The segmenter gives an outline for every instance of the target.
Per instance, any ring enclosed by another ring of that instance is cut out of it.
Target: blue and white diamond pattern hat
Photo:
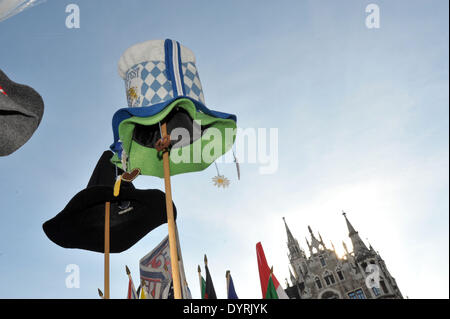
[[[167,39],[165,40],[152,40],[136,44],[127,49],[120,58],[118,65],[119,74],[125,82],[125,86],[128,106],[117,111],[113,117],[113,126],[114,142],[110,148],[116,153],[115,162],[120,168],[120,163],[124,163],[122,155],[123,151],[132,166],[137,166],[142,169],[142,163],[138,165],[137,156],[131,154],[131,144],[135,145],[134,150],[143,146],[140,139],[137,144],[133,144],[134,132],[134,126],[130,128],[130,125],[141,126],[152,126],[166,119],[171,111],[171,117],[176,110],[184,109],[189,115],[191,119],[197,121],[201,118],[205,123],[205,116],[210,128],[216,126],[223,130],[227,127],[236,128],[236,115],[211,110],[206,105],[194,54],[191,50],[173,40]],[[142,150],[140,157],[147,159],[150,155]],[[153,138],[145,138],[144,134],[138,134],[141,138],[149,140]],[[180,173],[191,169],[184,166]],[[226,145],[223,150],[225,152],[232,146]],[[159,176],[159,173],[152,172],[148,174]],[[153,148],[150,144],[143,147]],[[176,172],[176,166],[173,170],[171,165],[171,170]],[[145,120],[143,125],[143,118],[150,120]],[[170,130],[170,123],[167,124]],[[129,164],[125,169],[130,168]],[[124,129],[126,125],[129,129]],[[191,144],[196,141],[192,140]]]
[[[136,107],[149,106],[171,100],[177,96],[186,96],[191,98],[204,104],[204,98],[200,80],[195,63],[195,57],[191,50],[171,40],[166,41],[160,40],[153,40],[137,44],[127,49],[120,59],[119,64],[119,74],[125,81],[128,104],[129,107]]]

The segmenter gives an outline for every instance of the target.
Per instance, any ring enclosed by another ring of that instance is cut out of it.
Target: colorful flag
[[[263,248],[259,241],[256,245],[257,258],[260,278],[262,293],[262,298],[266,297],[267,290],[269,283],[269,279],[272,278],[272,282],[275,288],[278,299],[289,299],[289,298],[282,287],[279,283],[274,274],[270,275],[271,271],[267,263]]]
[[[145,287],[147,299],[169,299],[172,281],[171,264],[169,242],[168,236],[165,237],[161,243],[157,245],[154,249],[140,260],[140,274],[142,282],[142,287]],[[187,287],[187,283],[185,277],[184,269],[179,242],[178,245],[178,251],[181,285],[183,299],[191,299],[190,291]],[[178,240],[178,232],[176,232],[177,236],[177,242]]]
[[[170,256],[168,236],[165,237],[161,243],[157,245],[154,249],[140,260],[140,276],[143,283],[142,287],[147,289],[149,299],[165,299],[168,297],[165,293],[170,287],[171,279],[171,275],[168,270],[170,266]]]
[[[270,274],[268,284],[266,291],[265,299],[279,299],[272,279],[272,274]]]
[[[207,299],[205,298],[206,286],[206,282],[202,276],[201,277],[201,299]]]
[[[128,289],[127,298],[128,299],[138,299],[138,296],[132,280],[131,275],[128,275],[129,279]]]
[[[231,275],[229,271],[227,271],[227,277],[226,275],[227,281],[227,298],[230,299],[239,299],[235,291],[235,290],[233,282]]]
[[[205,269],[206,273],[205,292],[203,300],[204,299],[217,299],[217,298],[212,280],[207,264],[206,254],[205,256]]]
[[[141,287],[140,290],[140,299],[147,299],[146,293],[145,290],[145,285],[142,283],[140,287]]]

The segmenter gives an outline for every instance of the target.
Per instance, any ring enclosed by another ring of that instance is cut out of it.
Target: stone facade
[[[347,218],[345,213],[343,213],[349,232],[353,247],[353,251],[349,252],[344,241],[345,256],[341,258],[337,256],[334,246],[331,242],[331,247],[327,247],[319,233],[317,238],[309,225],[310,240],[306,239],[309,252],[308,257],[293,236],[284,219],[287,235],[288,256],[290,263],[290,285],[286,278],[287,287],[286,292],[291,298],[310,299],[374,299],[385,298],[396,299],[403,298],[394,278],[392,277],[379,253],[374,250],[370,244],[368,249],[366,245],[361,239],[358,233],[353,227]],[[373,279],[379,278],[378,284]]]

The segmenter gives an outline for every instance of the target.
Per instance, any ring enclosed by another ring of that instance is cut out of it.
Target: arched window
[[[322,284],[319,278],[320,277],[315,277],[315,282],[317,286],[318,289],[322,289]]]
[[[331,273],[327,271],[326,271],[324,275],[324,279],[327,285],[328,286],[329,286],[335,283],[335,279],[332,273]]]

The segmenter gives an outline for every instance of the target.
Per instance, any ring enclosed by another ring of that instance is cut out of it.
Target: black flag
[[[206,259],[206,255],[205,257],[205,263],[206,279],[206,283],[204,299],[217,299],[217,298],[213,284],[210,274],[207,264]]]

